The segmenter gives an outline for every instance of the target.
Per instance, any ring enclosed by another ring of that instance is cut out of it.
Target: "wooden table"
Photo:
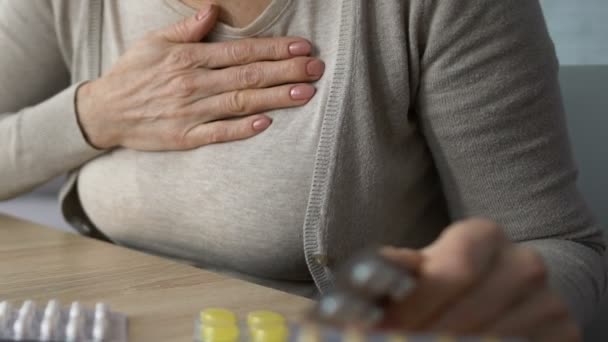
[[[309,300],[270,289],[207,272],[196,268],[76,235],[54,231],[41,226],[0,215],[0,299],[19,301],[30,299],[43,302],[56,298],[65,304],[77,300],[89,306],[101,301],[108,303],[112,309],[125,313],[129,318],[129,341],[192,341],[194,320],[200,310],[206,307],[226,307],[242,314],[255,309],[268,309],[280,312],[293,319],[310,305]]]

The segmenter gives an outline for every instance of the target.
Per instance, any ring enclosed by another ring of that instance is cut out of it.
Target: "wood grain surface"
[[[161,258],[72,234],[57,232],[41,226],[0,215],[0,300],[21,301],[27,299],[45,302],[51,299],[58,299],[65,305],[77,300],[89,306],[101,301],[108,303],[113,310],[125,313],[129,318],[129,341],[192,341],[194,320],[200,310],[209,307],[225,307],[243,315],[252,310],[263,309],[275,310],[294,320],[312,303],[306,299],[208,272]]]

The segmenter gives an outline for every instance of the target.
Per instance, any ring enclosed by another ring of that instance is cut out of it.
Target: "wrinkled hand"
[[[483,335],[524,337],[536,341],[581,341],[580,331],[564,303],[548,286],[546,265],[535,251],[510,242],[500,227],[490,221],[474,219],[456,224],[450,228],[432,245],[416,253],[411,250],[390,248],[383,251],[386,256],[400,263],[417,273],[418,285],[404,301],[390,308],[384,327],[420,331],[440,332],[461,335]]]
[[[275,109],[305,105],[314,95],[316,89],[308,83],[318,80],[324,72],[324,63],[315,58],[308,57],[312,49],[311,43],[303,39],[290,37],[247,39],[222,43],[200,43],[212,29],[218,17],[218,8],[212,5],[203,9],[195,16],[161,30],[150,33],[126,52],[106,75],[80,87],[77,93],[77,109],[82,130],[91,144],[102,149],[121,147],[148,151],[187,150],[209,144],[250,138],[264,130],[271,124],[270,118],[259,113]]]

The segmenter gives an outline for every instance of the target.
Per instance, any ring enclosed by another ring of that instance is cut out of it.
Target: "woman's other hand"
[[[270,110],[304,105],[315,95],[315,88],[307,82],[317,81],[324,72],[324,62],[309,56],[312,48],[309,42],[301,38],[259,38],[219,43],[201,43],[202,39],[211,31],[217,19],[219,9],[212,5],[203,9],[195,16],[161,30],[153,32],[138,42],[121,57],[109,72],[99,79],[82,85],[77,93],[77,108],[82,131],[93,146],[102,149],[121,147],[146,151],[187,150],[210,144],[249,138],[265,130],[271,123],[271,119],[261,113]]]
[[[499,226],[490,221],[474,219],[456,224],[450,228],[432,245],[418,253],[404,249],[385,249],[384,254],[389,258],[399,262],[417,274],[417,286],[406,299],[390,308],[387,319],[383,327],[405,329],[410,331],[439,332],[461,335],[484,335],[524,337],[534,341],[581,341],[580,330],[561,298],[548,287],[546,265],[535,251],[510,242]]]

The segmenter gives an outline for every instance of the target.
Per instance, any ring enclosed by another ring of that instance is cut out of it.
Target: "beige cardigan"
[[[303,230],[306,259],[317,286],[324,291],[332,285],[332,268],[359,248],[372,242],[417,247],[430,243],[451,220],[480,214],[501,223],[512,240],[537,249],[548,263],[552,285],[562,293],[580,321],[588,320],[606,288],[605,248],[601,234],[576,188],[576,172],[569,146],[557,76],[558,65],[538,1],[440,0],[333,0],[342,2],[338,64],[325,114]],[[100,27],[103,1],[99,0],[0,1],[0,126],[0,198],[4,199],[19,195],[56,176],[77,168],[102,153],[88,146],[79,129],[74,108],[74,95],[78,82],[99,77]],[[67,219],[83,232],[99,237],[83,215],[74,187],[74,172],[62,191],[62,207]]]

